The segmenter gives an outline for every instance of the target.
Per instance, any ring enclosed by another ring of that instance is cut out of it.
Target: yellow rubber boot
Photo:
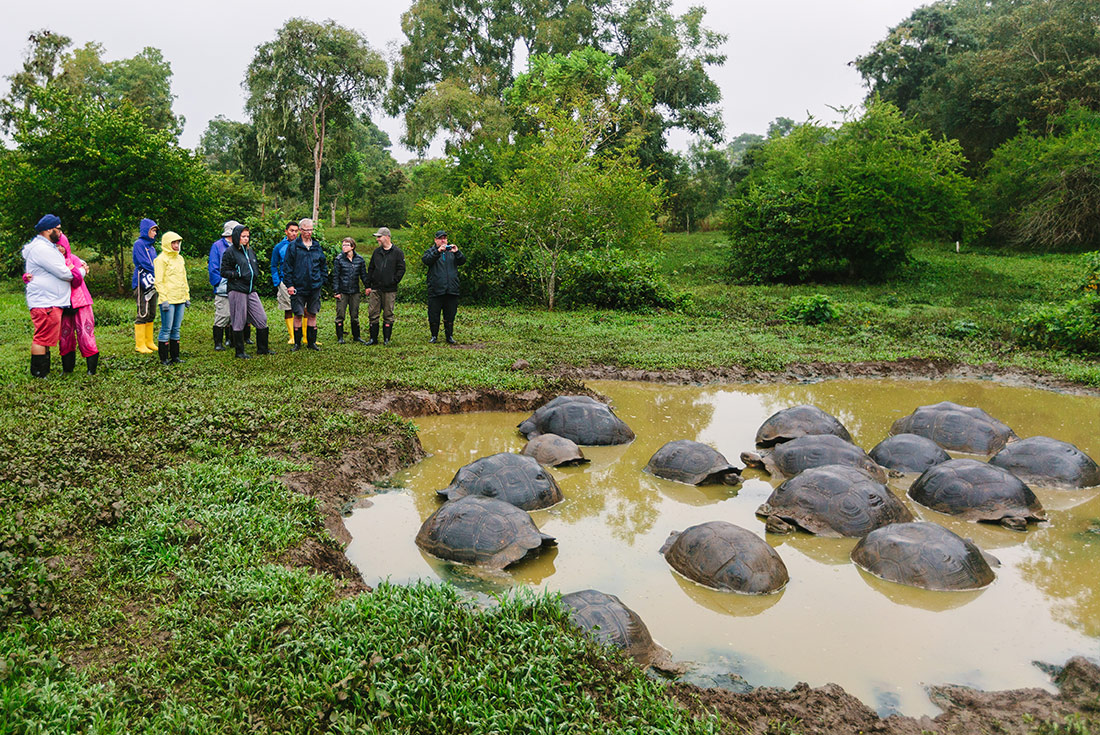
[[[145,336],[146,346],[150,352],[156,352],[158,349],[158,345],[156,339],[156,334],[154,330],[155,325],[152,321],[145,325]]]
[[[146,343],[146,335],[145,324],[134,324],[135,338],[135,350],[139,353],[147,354],[153,352],[148,347]]]
[[[285,319],[288,332],[288,340],[287,344],[294,344],[293,317],[289,317]]]

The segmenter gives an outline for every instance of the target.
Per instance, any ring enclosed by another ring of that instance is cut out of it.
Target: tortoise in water
[[[826,465],[807,469],[781,484],[757,510],[756,514],[765,518],[767,531],[774,533],[790,533],[795,526],[815,535],[833,537],[861,537],[876,528],[893,523],[913,521],[912,515],[902,502],[885,486],[860,469],[843,465]]]
[[[951,457],[944,449],[927,437],[909,433],[904,433],[888,437],[873,448],[869,455],[877,464],[885,468],[902,472],[923,472],[933,466],[948,461]]]
[[[552,406],[548,405],[540,408],[528,419],[519,425],[520,432],[532,439],[542,434],[551,433],[564,437],[580,445],[612,445],[630,443],[635,437],[635,433],[604,404],[588,399],[565,401]]]
[[[561,604],[568,609],[572,622],[581,629],[589,633],[600,642],[620,649],[640,666],[645,667],[655,663],[659,664],[669,659],[669,652],[655,643],[647,627],[638,614],[621,602],[618,597],[592,589],[562,595]]]
[[[577,444],[570,440],[555,434],[550,433],[539,435],[529,441],[522,450],[522,454],[532,457],[540,464],[553,467],[572,466],[590,462],[583,454]]]
[[[460,468],[447,488],[437,490],[437,494],[448,500],[455,500],[470,495],[476,495],[499,499],[524,510],[535,510],[549,507],[563,500],[562,492],[551,474],[533,457],[510,453],[498,453],[475,461]]]
[[[415,539],[416,545],[426,552],[442,559],[496,569],[502,569],[530,557],[536,556],[542,548],[556,543],[554,538],[540,532],[526,512],[501,500],[476,496],[468,496],[444,504],[423,523]]]
[[[1008,470],[1025,482],[1037,485],[1077,489],[1100,485],[1100,468],[1095,461],[1072,444],[1043,436],[1037,436],[1020,440],[1009,444],[989,460],[989,464]]]
[[[859,447],[835,435],[806,435],[757,452],[742,452],[741,459],[746,465],[765,470],[775,476],[790,478],[807,469],[827,465],[843,465],[855,467],[863,470],[878,482],[886,483],[886,472]]]
[[[930,590],[959,591],[980,589],[990,584],[996,577],[990,566],[1000,564],[997,560],[981,551],[974,543],[937,524],[928,522],[913,522],[888,525],[874,530],[856,544],[851,553],[851,560],[858,566],[871,574],[889,581]]]
[[[541,406],[533,412],[531,416],[526,419],[517,426],[521,434],[527,435],[536,431],[538,418],[550,410],[559,406],[569,403],[577,402],[604,405],[592,397],[584,395],[566,395],[556,397]]]
[[[994,454],[1010,442],[1017,440],[1017,436],[1010,427],[994,418],[980,408],[964,406],[946,401],[937,404],[919,407],[913,413],[894,422],[890,431],[891,435],[910,433],[925,436],[946,450],[977,454]]]
[[[769,594],[781,590],[789,580],[788,572],[778,553],[760,537],[745,529],[724,521],[713,521],[689,527],[682,532],[672,532],[660,550],[672,568],[692,580],[708,587],[745,594]]]
[[[781,410],[770,417],[760,426],[756,434],[755,443],[757,447],[766,448],[803,436],[812,435],[834,435],[851,442],[851,435],[839,420],[817,407],[810,405],[800,405]]]
[[[723,455],[714,449],[702,443],[690,440],[677,440],[665,443],[650,459],[644,470],[659,477],[692,485],[717,484],[738,485],[741,481],[740,470],[729,463]]]
[[[1044,521],[1046,516],[1036,496],[1024,482],[1005,469],[972,459],[954,459],[928,469],[911,485],[908,494],[914,501],[928,508],[947,514],[960,516],[966,520],[996,522],[1015,530],[1026,530],[1028,521]]]

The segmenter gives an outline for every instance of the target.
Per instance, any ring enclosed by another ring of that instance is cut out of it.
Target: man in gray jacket
[[[60,336],[62,309],[70,305],[73,276],[84,277],[83,269],[70,269],[57,247],[62,232],[60,220],[56,215],[48,214],[40,219],[36,226],[36,237],[24,246],[22,254],[25,261],[24,272],[32,277],[26,285],[26,298],[34,328],[31,350],[31,364],[30,369],[32,377],[46,378],[50,371],[50,358],[49,347],[58,344]]]

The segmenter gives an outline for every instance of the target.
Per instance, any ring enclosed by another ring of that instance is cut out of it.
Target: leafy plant
[[[810,296],[796,296],[792,297],[782,312],[783,318],[788,321],[810,325],[817,325],[836,320],[839,315],[839,311],[826,294],[815,294]]]

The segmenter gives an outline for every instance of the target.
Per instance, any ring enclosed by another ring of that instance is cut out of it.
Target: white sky
[[[173,67],[174,111],[187,117],[180,143],[194,148],[209,119],[221,113],[235,120],[244,120],[242,79],[257,46],[273,38],[277,29],[290,17],[303,16],[319,21],[330,19],[360,31],[386,58],[393,58],[403,38],[399,20],[411,1],[269,0],[248,3],[241,0],[179,0],[167,3],[132,0],[35,0],[8,4],[0,13],[0,77],[20,70],[30,31],[46,28],[70,36],[78,47],[91,40],[103,44],[107,60],[133,56],[146,46],[159,47]],[[707,6],[706,26],[729,35],[725,48],[727,63],[710,74],[721,87],[727,138],[746,132],[763,133],[771,120],[782,115],[802,122],[809,114],[824,120],[837,119],[831,108],[858,105],[865,95],[858,73],[846,64],[866,51],[923,2],[910,0],[673,0],[673,11],[681,13],[693,4]],[[377,109],[374,119],[393,139],[395,157],[402,162],[414,154],[400,147],[401,120],[386,118]],[[673,148],[685,149],[689,138],[681,135],[672,139]],[[7,94],[8,80],[1,79],[0,94]]]

